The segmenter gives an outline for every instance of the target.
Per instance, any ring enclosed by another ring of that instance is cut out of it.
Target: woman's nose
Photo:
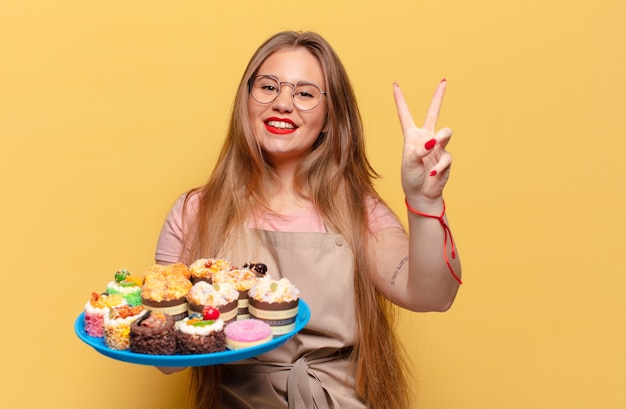
[[[293,101],[291,93],[292,91],[290,87],[282,85],[279,93],[273,103],[273,108],[278,110],[282,112],[289,112],[293,111],[294,107]]]

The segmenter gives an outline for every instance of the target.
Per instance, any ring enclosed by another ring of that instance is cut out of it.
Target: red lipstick
[[[289,119],[284,118],[270,117],[264,121],[264,125],[269,132],[276,134],[289,134],[294,132],[298,129],[294,122]]]

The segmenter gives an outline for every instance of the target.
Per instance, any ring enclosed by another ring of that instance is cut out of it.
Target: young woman
[[[268,39],[254,54],[244,74],[235,99],[230,125],[219,159],[207,183],[185,194],[175,203],[163,226],[156,253],[157,263],[191,262],[202,257],[226,258],[240,264],[250,261],[264,262],[273,278],[288,277],[298,288],[311,309],[311,320],[302,332],[281,347],[256,358],[222,366],[193,368],[192,384],[197,408],[409,408],[411,404],[405,365],[394,330],[391,313],[393,304],[412,311],[445,311],[451,306],[459,286],[461,267],[447,223],[442,193],[448,177],[452,159],[445,148],[452,134],[449,128],[434,132],[446,85],[444,80],[438,85],[423,127],[416,127],[397,83],[393,90],[405,143],[401,168],[402,182],[408,210],[408,233],[374,189],[373,182],[377,175],[366,158],[362,123],[355,97],[343,65],[327,41],[313,32],[281,32]],[[165,372],[181,369],[160,368]]]

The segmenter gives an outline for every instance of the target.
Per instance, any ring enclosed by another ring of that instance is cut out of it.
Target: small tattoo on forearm
[[[397,276],[399,273],[401,269],[408,261],[408,257],[405,257],[398,265],[396,268],[392,277],[391,284],[393,287],[395,284],[395,283]]]

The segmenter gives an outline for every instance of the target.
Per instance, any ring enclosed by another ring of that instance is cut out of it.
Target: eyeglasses
[[[294,106],[301,111],[309,111],[317,107],[322,100],[322,97],[326,95],[326,92],[322,91],[319,86],[313,83],[304,81],[300,81],[295,84],[288,82],[281,82],[275,76],[265,75],[259,75],[250,79],[248,83],[249,85],[250,94],[254,100],[261,104],[268,104],[274,101],[280,93],[282,84],[286,84],[292,87],[291,95]]]

